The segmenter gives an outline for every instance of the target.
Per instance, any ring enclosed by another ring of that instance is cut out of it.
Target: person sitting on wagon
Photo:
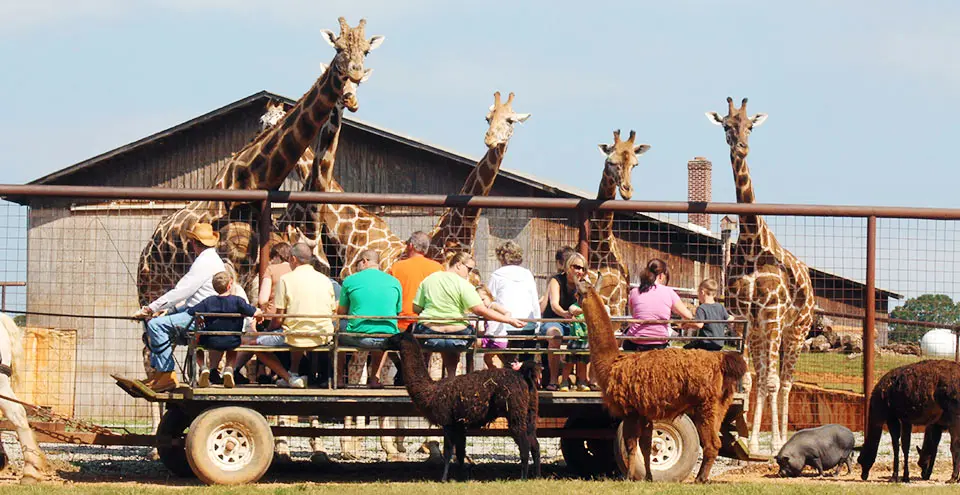
[[[397,316],[402,309],[402,291],[400,282],[394,277],[379,270],[379,254],[376,250],[366,249],[359,254],[355,273],[345,278],[341,287],[339,304],[336,314],[347,315],[376,316]],[[398,334],[397,320],[393,319],[349,319],[344,333],[339,336],[339,345],[376,350],[370,353],[371,365],[368,369],[367,384],[368,388],[383,388],[379,378],[386,356],[382,350],[386,341],[385,337],[372,337],[364,334]],[[343,360],[343,375],[346,375],[346,360]]]
[[[490,320],[508,324],[518,329],[526,325],[523,321],[510,317],[506,317],[484,306],[476,288],[467,281],[472,271],[476,270],[476,262],[470,254],[460,251],[450,257],[445,271],[433,273],[423,280],[413,300],[413,311],[423,317],[438,318],[436,321],[422,320],[411,327],[414,334],[434,336],[473,336],[476,332],[466,319],[462,319],[467,311]],[[470,345],[472,337],[460,339],[429,338],[422,342],[423,348],[441,352],[443,367],[448,377],[455,376],[460,359],[460,351],[465,349]],[[429,364],[430,351],[423,355]]]
[[[179,386],[174,369],[173,349],[175,333],[192,326],[193,317],[183,310],[199,303],[208,297],[217,295],[212,284],[212,277],[217,273],[225,271],[225,266],[217,252],[216,247],[219,241],[219,233],[214,231],[212,225],[208,223],[197,222],[186,232],[187,240],[187,250],[196,256],[188,271],[177,283],[175,287],[139,310],[135,317],[150,318],[147,322],[146,342],[150,352],[150,365],[155,371],[143,384],[157,392],[169,391]],[[153,316],[163,311],[167,311],[166,315],[157,317]]]
[[[245,319],[237,317],[204,316],[204,332],[234,332],[236,335],[201,335],[198,343],[208,351],[207,362],[201,369],[198,380],[198,387],[210,387],[210,369],[216,369],[224,351],[226,352],[226,365],[222,373],[223,386],[230,389],[235,386],[233,365],[237,354],[234,349],[240,345]],[[194,316],[198,313],[233,313],[256,318],[258,322],[263,320],[263,312],[233,293],[233,280],[228,272],[224,271],[214,275],[212,279],[213,288],[217,291],[218,295],[208,297],[196,305],[186,310],[187,314]]]
[[[695,314],[696,320],[730,320],[734,319],[728,313],[723,305],[714,301],[720,285],[714,280],[709,278],[702,281],[698,288],[698,297],[699,305],[696,310]],[[706,339],[692,341],[683,347],[686,349],[701,349],[713,351],[723,350],[724,340],[709,340],[709,337],[725,337],[727,333],[728,323],[708,323],[690,322],[687,326],[699,329],[697,336]]]

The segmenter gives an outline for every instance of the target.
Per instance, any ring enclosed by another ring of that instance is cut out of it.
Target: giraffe
[[[739,233],[727,271],[727,307],[734,316],[747,320],[744,338],[749,357],[757,376],[757,391],[749,447],[751,451],[759,450],[759,432],[765,400],[769,398],[771,410],[772,448],[777,451],[787,438],[789,397],[800,348],[812,324],[815,299],[808,266],[781,246],[763,218],[755,214],[744,214],[739,216]],[[755,198],[746,158],[749,152],[748,138],[753,128],[762,124],[768,115],[760,113],[748,118],[746,111],[747,98],[743,99],[740,109],[735,108],[732,98],[728,97],[728,113],[725,118],[714,112],[706,112],[710,121],[724,128],[735,180],[738,203],[753,203]],[[751,390],[752,378],[748,372],[744,379],[746,390]]]
[[[383,36],[374,36],[367,41],[364,34],[365,18],[353,29],[342,16],[339,20],[341,31],[340,37],[328,30],[322,30],[323,36],[337,51],[330,65],[307,92],[276,126],[262,133],[232,157],[216,177],[213,188],[240,190],[278,188],[293,169],[308,146],[317,136],[335,104],[342,96],[349,105],[356,102],[349,92],[371,71],[363,67],[365,55],[382,43]],[[190,203],[184,208],[161,220],[150,241],[141,254],[139,266],[138,291],[141,304],[145,304],[159,296],[182,276],[193,258],[186,249],[185,234],[195,222],[211,222],[221,233],[219,251],[233,262],[238,271],[241,286],[250,294],[256,293],[257,277],[256,265],[259,252],[256,219],[252,205],[229,202],[202,201]]]
[[[494,97],[494,104],[490,106],[486,119],[489,125],[484,141],[488,150],[468,176],[460,191],[459,195],[483,196],[488,195],[491,191],[516,123],[522,123],[530,117],[529,113],[519,114],[514,112],[512,108],[514,93],[510,93],[506,101],[502,103],[500,92],[495,92]],[[431,246],[427,256],[443,263],[446,254],[466,250],[472,251],[480,212],[480,208],[449,208],[443,214],[430,234]]]
[[[602,212],[598,211],[593,214],[593,220],[589,238],[589,269],[597,278],[596,289],[613,317],[624,315],[629,289],[629,272],[618,249],[613,229],[615,212],[609,211]],[[598,201],[611,200],[616,199],[618,188],[622,199],[627,200],[632,198],[631,170],[638,165],[638,156],[649,150],[651,145],[646,144],[634,145],[636,134],[632,129],[626,142],[620,139],[620,129],[613,132],[615,142],[611,145],[600,144],[599,149],[606,158],[597,196]]]

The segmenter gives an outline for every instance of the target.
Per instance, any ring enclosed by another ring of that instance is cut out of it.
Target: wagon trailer
[[[111,442],[156,446],[161,462],[175,474],[183,476],[195,475],[208,484],[236,484],[254,482],[264,474],[272,462],[275,436],[297,437],[440,436],[439,428],[338,428],[270,425],[265,416],[280,415],[334,417],[363,416],[422,417],[403,388],[336,388],[338,367],[334,365],[328,388],[295,389],[261,385],[195,388],[195,370],[186,366],[187,379],[193,386],[185,386],[170,392],[156,393],[136,380],[113,375],[118,386],[132,396],[163,405],[164,411],[155,435],[125,435],[95,438],[96,443]],[[561,451],[567,466],[574,474],[586,477],[612,476],[628,472],[619,423],[606,412],[600,392],[561,392],[539,391],[539,414],[546,424],[538,429],[538,436],[559,438]],[[699,457],[699,437],[693,421],[685,414],[672,422],[655,422],[651,460],[655,479],[667,481],[682,480],[691,474]],[[764,456],[750,455],[742,438],[749,434],[743,412],[744,395],[738,393],[721,426],[722,447],[719,455],[744,460],[767,460]],[[469,436],[505,437],[510,435],[505,428],[484,428],[467,432]],[[501,353],[587,353],[581,350],[514,349],[496,350]],[[334,338],[331,346],[318,348],[315,352],[330,352],[332,356],[357,349],[338,346]],[[240,351],[283,351],[287,348],[255,346],[241,346]],[[476,355],[486,350],[474,346],[466,352],[469,372]],[[185,365],[194,363],[195,339],[191,337]],[[643,459],[637,455],[635,469],[643,470]],[[538,337],[515,336],[510,339],[534,340]]]

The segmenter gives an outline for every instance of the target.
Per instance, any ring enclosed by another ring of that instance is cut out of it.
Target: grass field
[[[852,358],[848,355],[837,353],[802,353],[796,371],[796,381],[811,383],[827,388],[838,389],[858,392],[862,392],[863,360],[862,355],[857,355]],[[875,355],[874,379],[877,380],[891,369],[923,359],[917,356],[893,355]]]
[[[892,494],[905,492],[923,494],[956,493],[956,486],[912,486],[874,482],[866,483],[857,481],[837,482],[820,482],[816,481],[755,483],[713,483],[708,485],[625,482],[619,481],[570,481],[538,480],[540,481],[480,482],[441,484],[437,483],[371,483],[301,484],[289,485],[267,484],[232,487],[162,487],[128,483],[47,485],[24,487],[13,485],[0,486],[0,494],[39,495],[106,493],[125,495],[148,495],[161,493],[235,495],[322,493],[335,493],[342,495],[377,493],[388,494],[448,495],[452,493],[471,495],[502,495],[506,493],[522,493],[526,495],[554,495],[558,493],[588,493],[592,495],[613,494],[708,494],[713,495],[736,494],[750,495],[793,494],[808,494],[814,491],[819,494]]]

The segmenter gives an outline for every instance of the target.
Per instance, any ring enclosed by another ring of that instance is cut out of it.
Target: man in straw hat
[[[216,249],[219,239],[219,233],[215,232],[211,224],[197,222],[186,232],[188,249],[195,257],[187,273],[177,282],[176,286],[139,311],[138,315],[148,318],[146,334],[150,351],[150,364],[157,372],[144,383],[156,392],[169,391],[179,386],[174,369],[172,334],[174,330],[189,327],[193,318],[184,310],[217,293],[213,287],[212,279],[214,275],[226,269]],[[167,310],[167,315],[155,317],[152,316]]]

